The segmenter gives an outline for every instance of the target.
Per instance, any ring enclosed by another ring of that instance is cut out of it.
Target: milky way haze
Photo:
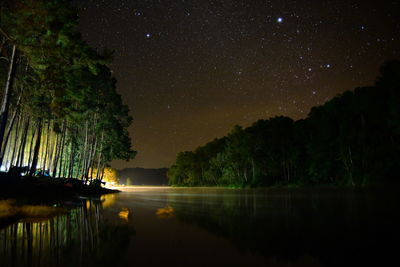
[[[99,49],[108,48],[115,50],[115,58],[111,66],[118,83],[118,89],[131,110],[134,122],[130,130],[138,156],[131,162],[114,162],[114,167],[169,167],[178,152],[192,149],[227,133],[236,124],[247,126],[260,119],[284,114],[295,119],[305,117],[312,106],[321,104],[339,93],[360,86],[372,84],[382,62],[388,59],[400,58],[400,4],[396,1],[326,1],[322,0],[274,1],[233,1],[180,0],[136,1],[129,0],[83,1],[78,2],[82,33],[87,41]]]

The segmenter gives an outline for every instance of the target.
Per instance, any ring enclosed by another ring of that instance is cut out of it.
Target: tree
[[[29,165],[30,175],[41,174],[49,174],[55,177],[77,177],[87,182],[94,179],[101,180],[108,163],[115,159],[131,160],[137,154],[132,149],[132,143],[127,130],[132,121],[128,107],[123,104],[121,97],[116,90],[116,81],[107,65],[112,56],[109,51],[99,53],[88,45],[77,30],[78,22],[76,12],[70,5],[70,0],[18,0],[1,2],[0,33],[2,35],[1,54],[9,54],[8,75],[0,75],[6,80],[3,95],[0,123],[0,165],[7,169],[15,165]]]

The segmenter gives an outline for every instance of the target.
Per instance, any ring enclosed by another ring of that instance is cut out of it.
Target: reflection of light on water
[[[173,215],[174,209],[169,205],[167,205],[167,206],[163,208],[159,208],[156,212],[156,215],[157,217],[162,219],[172,217]]]
[[[105,208],[111,207],[111,206],[115,204],[116,200],[115,194],[105,194],[107,195],[102,195],[101,197],[102,207]]]
[[[15,200],[4,200],[0,201],[0,219],[2,219],[15,216],[17,215],[17,211],[15,207],[14,206]]]
[[[83,205],[66,213],[66,210],[58,207],[25,205],[21,206],[15,205],[15,201],[11,200],[0,201],[0,220],[2,215],[7,216],[13,215],[16,219],[20,219],[20,221],[7,226],[0,230],[0,266],[82,266],[88,259],[82,255],[91,255],[95,254],[98,244],[100,244],[100,227],[102,224],[102,216],[100,204],[94,202]],[[74,257],[64,257],[64,251],[70,251],[67,253],[73,253]],[[66,264],[59,264],[64,261]]]
[[[128,208],[122,208],[122,210],[118,213],[120,214],[118,214],[120,218],[127,222],[128,222],[128,220],[130,212]]]
[[[7,199],[9,200],[4,200],[0,201],[0,219],[14,218],[23,219],[27,222],[43,221],[54,216],[64,213],[66,213],[66,209],[56,207],[41,205],[25,205],[19,206],[15,205],[15,200],[11,199]]]

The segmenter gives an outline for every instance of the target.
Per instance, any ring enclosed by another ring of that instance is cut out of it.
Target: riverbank
[[[99,185],[86,185],[80,180],[76,179],[41,177],[32,177],[13,175],[6,173],[0,173],[0,198],[4,199],[9,198],[18,198],[22,197],[25,198],[50,199],[54,200],[68,198],[76,196],[93,197],[104,195],[102,194],[117,193],[121,191],[115,190],[102,187]]]

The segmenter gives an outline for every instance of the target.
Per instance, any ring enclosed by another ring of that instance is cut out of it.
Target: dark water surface
[[[233,190],[225,189],[133,188],[119,194],[107,195],[97,200],[83,199],[75,203],[67,203],[76,206],[68,213],[48,219],[36,220],[26,219],[0,229],[0,266],[279,266],[363,266],[367,265],[384,266],[397,262],[400,245],[399,195],[396,191],[378,190],[308,189],[274,190]]]

